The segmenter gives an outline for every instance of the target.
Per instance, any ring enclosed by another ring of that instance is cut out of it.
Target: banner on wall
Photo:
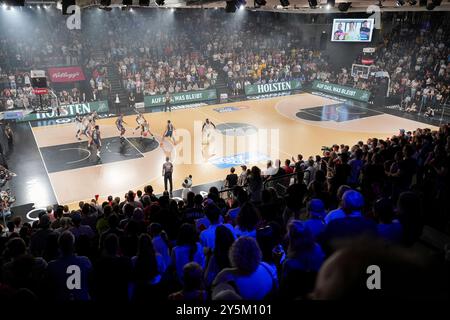
[[[317,80],[313,82],[312,89],[313,89],[331,94],[340,96],[364,102],[368,102],[370,95],[369,91],[348,87],[330,83],[325,83]]]
[[[185,104],[218,99],[217,98],[217,93],[215,89],[207,89],[209,90],[192,91],[188,92],[174,93],[170,95],[171,99],[171,105],[181,104]],[[164,105],[166,100],[165,95],[148,95],[144,97],[144,101],[145,107],[149,107],[160,106]]]
[[[52,110],[48,112],[43,112],[31,113],[26,115],[17,121],[23,122],[38,120],[54,119],[59,118],[75,116],[77,113],[81,114],[85,114],[96,111],[98,113],[104,113],[109,112],[108,101],[95,101],[91,102],[83,103],[60,106],[60,114],[58,115],[56,110]]]
[[[284,91],[288,91],[301,89],[301,82],[298,80],[290,80],[292,81],[272,82],[274,83],[259,84],[249,85],[245,86],[245,95],[255,95],[271,93]]]
[[[61,83],[81,81],[85,80],[85,77],[82,68],[78,66],[74,66],[72,67],[62,67],[50,68],[49,67],[48,72],[51,82],[57,83]]]

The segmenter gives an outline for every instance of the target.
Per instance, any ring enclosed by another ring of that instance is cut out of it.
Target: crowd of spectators
[[[324,151],[323,156],[310,157],[304,160],[302,155],[268,164],[266,169],[242,166],[238,174],[233,168],[226,179],[233,192],[224,194],[213,186],[206,197],[189,191],[183,200],[176,202],[166,193],[157,197],[150,185],[136,192],[129,191],[123,199],[110,197],[102,201],[80,202],[78,211],[62,206],[48,207],[33,224],[23,222],[20,217],[13,218],[5,227],[0,238],[1,258],[0,286],[2,296],[9,298],[49,299],[53,301],[88,300],[111,302],[131,301],[145,303],[164,299],[204,301],[208,300],[315,299],[329,299],[371,296],[366,287],[366,264],[381,263],[384,271],[383,298],[398,295],[406,297],[442,296],[448,288],[443,285],[441,270],[429,256],[416,255],[415,249],[425,224],[435,223],[448,229],[448,212],[450,149],[450,125],[444,125],[437,131],[418,129],[413,132],[403,132],[384,140],[374,138],[351,145],[334,145]],[[67,287],[68,267],[78,266],[80,286]],[[292,179],[282,179],[285,173],[293,173]],[[413,276],[416,287],[406,285]],[[281,183],[286,187],[280,190],[275,186]]]

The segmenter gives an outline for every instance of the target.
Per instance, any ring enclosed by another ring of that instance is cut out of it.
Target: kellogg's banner
[[[73,67],[65,67],[49,68],[48,71],[51,82],[59,83],[72,82],[81,81],[85,80],[85,77],[81,67],[75,66]]]

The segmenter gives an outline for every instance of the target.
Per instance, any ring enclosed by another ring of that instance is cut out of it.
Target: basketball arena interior
[[[337,300],[395,301],[420,299],[449,301],[450,289],[450,0],[393,1],[267,0],[74,0],[52,1],[0,0],[0,305],[57,302],[158,305],[172,301],[198,303],[193,309],[184,304],[175,314],[204,317],[220,311],[207,307],[217,301],[241,301],[229,315],[246,314],[263,316],[271,313],[271,304]]]

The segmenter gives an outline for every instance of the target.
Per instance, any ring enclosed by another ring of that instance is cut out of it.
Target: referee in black
[[[173,165],[170,161],[169,157],[166,157],[166,161],[163,165],[162,172],[162,174],[164,178],[164,185],[165,191],[168,191],[167,185],[169,182],[170,186],[170,188],[169,193],[171,198],[172,196],[173,186],[172,177],[173,169]]]

